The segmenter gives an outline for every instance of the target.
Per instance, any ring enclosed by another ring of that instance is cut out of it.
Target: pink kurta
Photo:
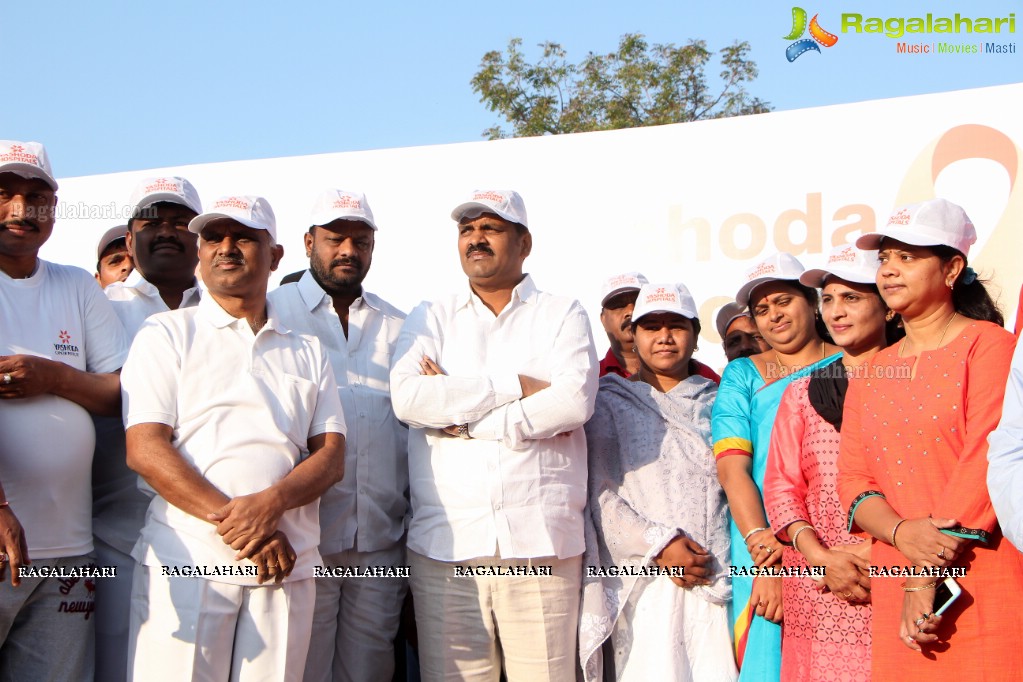
[[[846,515],[837,493],[838,460],[840,438],[834,427],[820,416],[808,400],[809,377],[796,380],[786,389],[775,420],[764,483],[764,503],[774,532],[788,541],[784,528],[800,519],[813,525],[822,545],[829,547],[862,543],[863,539],[846,531]],[[781,678],[787,682],[863,682],[870,679],[871,605],[850,604],[831,593],[818,592],[812,577],[785,578],[783,597],[782,661]],[[785,547],[782,562],[787,567],[808,567],[806,559],[796,549]],[[805,542],[809,530],[798,538]]]

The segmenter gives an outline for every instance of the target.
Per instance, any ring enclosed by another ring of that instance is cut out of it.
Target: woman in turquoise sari
[[[794,256],[779,252],[746,271],[746,282],[735,297],[742,306],[747,304],[761,334],[771,346],[770,351],[731,362],[724,371],[712,417],[712,434],[719,478],[730,505],[731,563],[738,569],[732,580],[733,595],[730,612],[740,682],[779,682],[781,654],[782,578],[754,577],[758,569],[781,567],[781,545],[770,529],[762,502],[762,489],[771,432],[782,394],[790,382],[840,358],[840,349],[824,341],[817,325],[817,291],[799,284],[798,278],[805,270]]]

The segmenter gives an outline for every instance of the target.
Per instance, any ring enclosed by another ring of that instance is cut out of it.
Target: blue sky
[[[178,0],[174,2],[48,2],[44,13],[33,3],[7,4],[2,19],[8,105],[0,116],[1,137],[38,140],[47,145],[58,178],[197,163],[480,140],[482,129],[501,121],[480,103],[468,83],[486,50],[504,49],[510,38],[521,37],[528,55],[537,54],[536,44],[546,40],[561,42],[575,61],[589,51],[609,52],[624,32],[643,32],[652,43],[680,43],[700,37],[715,49],[740,38],[749,41],[761,74],[749,90],[781,110],[1018,82],[1023,74],[1023,4],[1019,0],[959,3],[958,11],[970,17],[1002,17],[1017,12],[1017,33],[991,38],[1017,44],[1016,55],[898,55],[890,37],[839,33],[842,12],[882,17],[942,15],[957,11],[947,2],[880,2],[859,0],[799,3],[840,39],[835,47],[788,62],[783,55],[791,25],[791,2],[609,2],[605,1],[488,3],[459,1],[439,3],[259,2]],[[947,38],[957,42],[980,42],[976,35]],[[908,38],[930,42],[934,37]]]

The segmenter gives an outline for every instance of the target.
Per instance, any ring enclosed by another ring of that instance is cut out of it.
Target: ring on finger
[[[4,553],[0,553],[0,564],[7,563],[9,560],[9,556],[5,551]]]
[[[915,619],[914,623],[919,630],[926,621],[928,619],[924,616],[920,616],[922,617]]]
[[[943,546],[941,550],[937,555],[937,557],[943,560],[947,558],[945,555],[945,549]]]
[[[4,373],[2,379],[2,380],[5,385],[8,384],[12,383],[13,379],[12,375],[9,373]]]

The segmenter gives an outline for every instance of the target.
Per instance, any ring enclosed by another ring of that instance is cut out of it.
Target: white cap
[[[945,245],[953,248],[967,257],[971,245],[976,242],[977,237],[974,225],[961,206],[940,198],[904,206],[895,210],[888,220],[884,228],[877,232],[864,234],[857,239],[856,246],[861,249],[879,249],[882,239],[886,237],[916,246],[928,246]]]
[[[451,218],[457,222],[465,218],[474,218],[484,213],[493,213],[508,221],[522,225],[528,229],[527,215],[522,197],[517,192],[510,190],[475,190],[467,201],[460,204],[452,211]]]
[[[741,317],[748,317],[749,315],[745,307],[740,305],[736,302],[731,302],[724,305],[718,312],[716,316],[716,329],[723,340],[727,334],[727,331],[732,322]]]
[[[207,212],[202,213],[190,221],[188,228],[191,232],[198,234],[208,222],[221,218],[227,218],[233,220],[253,229],[263,229],[269,233],[275,243],[277,239],[275,215],[270,205],[266,199],[261,197],[244,195],[223,196],[216,200]]]
[[[103,252],[113,243],[118,240],[125,240],[128,229],[126,225],[118,225],[107,230],[100,239],[97,246],[97,259],[102,258]]]
[[[40,142],[23,142],[8,140],[0,140],[0,172],[11,172],[28,179],[40,179],[46,182],[55,192],[58,188],[58,184],[54,178],[45,148]]]
[[[799,277],[801,283],[810,287],[819,288],[823,286],[828,276],[834,276],[853,283],[872,284],[876,283],[876,275],[879,265],[877,250],[865,250],[857,248],[853,245],[843,245],[833,249],[830,253],[824,267],[808,270]]]
[[[632,317],[634,323],[647,314],[661,312],[674,313],[690,319],[698,319],[696,304],[689,290],[682,284],[667,284],[649,283],[643,285],[639,293]]]
[[[160,202],[167,202],[185,206],[198,214],[202,212],[202,206],[197,192],[193,185],[186,179],[174,176],[148,177],[135,186],[129,201],[132,206],[132,218],[138,217],[141,210]]]
[[[797,281],[805,270],[800,261],[790,254],[785,252],[779,252],[762,260],[747,270],[745,274],[746,283],[741,287],[736,295],[736,302],[745,307],[749,305],[749,297],[753,289],[764,283],[779,280],[788,280]]]
[[[604,280],[601,292],[602,296],[601,301],[601,307],[604,307],[608,300],[622,293],[633,291],[638,292],[644,284],[648,284],[648,279],[639,272],[629,272],[610,277]]]
[[[336,220],[355,220],[364,222],[374,230],[377,230],[372,211],[364,194],[360,192],[337,189],[329,189],[321,193],[314,204],[310,220],[310,225],[321,226],[326,225]]]

